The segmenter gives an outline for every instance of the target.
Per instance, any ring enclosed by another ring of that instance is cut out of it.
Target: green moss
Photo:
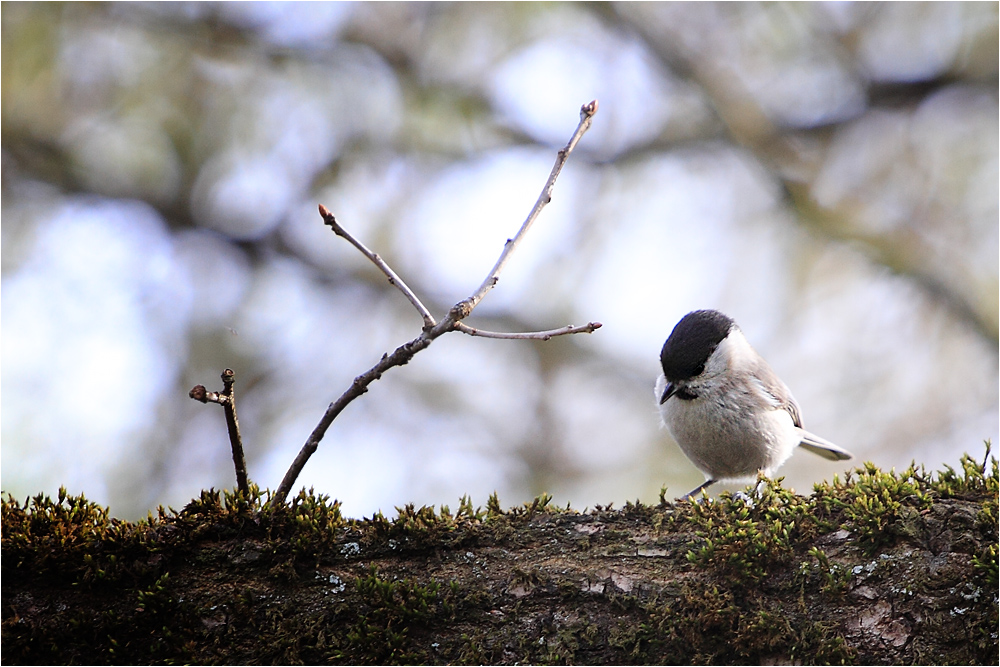
[[[675,519],[693,525],[700,540],[687,553],[688,560],[696,565],[715,569],[725,574],[734,585],[751,585],[768,574],[769,569],[786,564],[794,557],[799,547],[839,526],[845,526],[873,551],[900,536],[918,538],[922,525],[921,513],[929,508],[936,498],[986,497],[977,518],[980,530],[995,541],[997,521],[997,459],[990,456],[991,445],[987,441],[985,457],[981,463],[966,455],[961,458],[962,474],[949,467],[935,477],[913,464],[900,474],[882,471],[869,462],[847,474],[842,482],[836,475],[832,483],[817,484],[811,497],[798,496],[781,486],[781,480],[761,479],[751,495],[723,493],[715,502],[688,502]],[[975,558],[988,581],[996,581],[995,562],[988,547]],[[843,586],[829,579],[825,585],[831,590]],[[843,575],[830,573],[837,580]]]
[[[132,525],[109,517],[107,509],[89,501],[83,496],[70,496],[64,488],[60,488],[56,500],[41,494],[25,500],[23,506],[10,496],[2,505],[3,542],[3,569],[27,569],[61,579],[90,582],[116,578],[120,574],[116,558],[96,559],[91,555],[99,546],[113,550],[128,541],[135,530]]]
[[[733,585],[742,586],[752,585],[766,575],[771,568],[785,566],[792,558],[797,544],[812,540],[818,534],[829,531],[832,526],[818,517],[812,502],[781,487],[781,480],[773,481],[762,477],[751,496],[723,493],[717,502],[699,503],[691,500],[681,518],[695,527],[700,542],[687,553],[687,559],[698,566],[714,568],[726,575]]]
[[[369,574],[356,580],[355,587],[362,603],[357,620],[347,631],[345,645],[336,655],[358,664],[409,664],[430,662],[432,655],[424,648],[414,648],[420,645],[407,641],[409,634],[430,627],[437,617],[449,618],[454,615],[453,600],[449,599],[456,591],[452,586],[442,590],[437,581],[424,586],[410,580],[393,581],[381,578],[373,565]]]
[[[992,498],[994,506],[1000,485],[998,478],[998,459],[991,456],[991,441],[985,441],[985,454],[981,463],[966,454],[961,457],[960,462],[962,473],[958,473],[950,466],[946,465],[944,471],[937,473],[935,479],[930,482],[931,488],[943,497],[960,497],[985,495]]]
[[[139,590],[137,594],[137,611],[144,611],[157,612],[169,607],[173,601],[167,590],[167,586],[169,578],[169,573],[165,573],[154,582],[148,590]]]
[[[973,565],[976,570],[980,572],[985,584],[986,588],[996,590],[998,583],[998,548],[997,544],[989,544],[978,554],[973,557]]]
[[[811,564],[808,560],[800,563],[799,574],[803,577],[799,580],[805,582],[810,574],[816,574],[820,581],[820,592],[834,596],[843,594],[851,581],[851,574],[850,569],[839,563],[831,562],[827,555],[823,550],[816,547],[810,547],[807,554],[816,560],[816,564]]]
[[[870,545],[873,549],[892,540],[902,527],[898,522],[912,510],[920,511],[929,507],[932,501],[930,485],[926,483],[923,474],[912,465],[901,474],[897,475],[894,470],[885,473],[868,461],[860,470],[846,474],[843,483],[836,477],[831,485],[817,486],[814,496],[825,510],[841,512],[862,542]]]
[[[628,662],[635,664],[665,663],[718,664],[765,664],[775,660],[806,664],[850,664],[856,659],[856,652],[850,648],[842,635],[831,624],[803,621],[808,611],[800,604],[798,608],[774,607],[763,597],[735,595],[730,591],[714,587],[701,589],[687,586],[678,597],[667,601],[657,600],[644,606],[645,620],[634,626],[626,622],[618,625],[609,638],[609,643],[622,648]]]
[[[862,468],[847,474],[842,482],[835,476],[833,482],[816,485],[813,497],[819,508],[826,512],[839,514],[863,543],[874,549],[893,540],[898,535],[906,535],[912,532],[909,525],[917,514],[927,509],[935,498],[985,497],[981,514],[983,522],[996,526],[998,484],[997,459],[991,456],[991,444],[988,440],[985,444],[986,451],[981,464],[965,453],[961,458],[961,475],[949,466],[935,475],[929,475],[921,465],[918,469],[915,463],[900,474],[892,470],[885,472],[866,462]]]

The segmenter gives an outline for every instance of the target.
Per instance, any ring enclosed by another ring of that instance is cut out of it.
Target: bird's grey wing
[[[795,427],[802,427],[800,410],[789,389],[764,360],[760,359],[758,365],[752,370],[752,375],[758,388],[770,404],[777,408],[785,410],[791,415]]]
[[[836,461],[853,459],[852,454],[840,447],[803,429],[800,410],[789,389],[765,362],[762,360],[754,372],[758,387],[775,407],[785,410],[791,415],[794,425],[800,429],[802,436],[799,446],[826,459]]]

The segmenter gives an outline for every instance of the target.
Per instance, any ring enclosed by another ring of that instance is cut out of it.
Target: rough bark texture
[[[403,508],[396,519],[344,520],[336,503],[302,492],[288,505],[267,507],[254,487],[249,498],[208,491],[179,513],[167,512],[135,524],[109,519],[105,510],[79,497],[36,498],[21,504],[11,498],[3,504],[3,659],[6,664],[137,663],[714,663],[998,664],[996,458],[984,464],[965,458],[962,469],[929,476],[914,468],[899,475],[867,467],[804,498],[769,482],[748,499],[725,495],[716,501],[578,511],[553,508],[546,497],[504,513],[494,497],[483,511],[463,499],[459,511]]]

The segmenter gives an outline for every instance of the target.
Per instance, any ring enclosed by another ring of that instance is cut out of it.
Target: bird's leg
[[[702,484],[697,487],[683,496],[677,499],[679,502],[683,502],[689,500],[690,498],[699,494],[705,489],[711,485],[715,483],[716,480],[712,479],[708,479]]]

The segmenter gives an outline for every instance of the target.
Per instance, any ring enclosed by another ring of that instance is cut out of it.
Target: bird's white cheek
[[[658,406],[661,406],[661,413],[662,411],[662,407],[660,403],[662,396],[664,390],[665,390],[667,382],[665,376],[661,373],[656,381],[654,388],[654,397]]]

